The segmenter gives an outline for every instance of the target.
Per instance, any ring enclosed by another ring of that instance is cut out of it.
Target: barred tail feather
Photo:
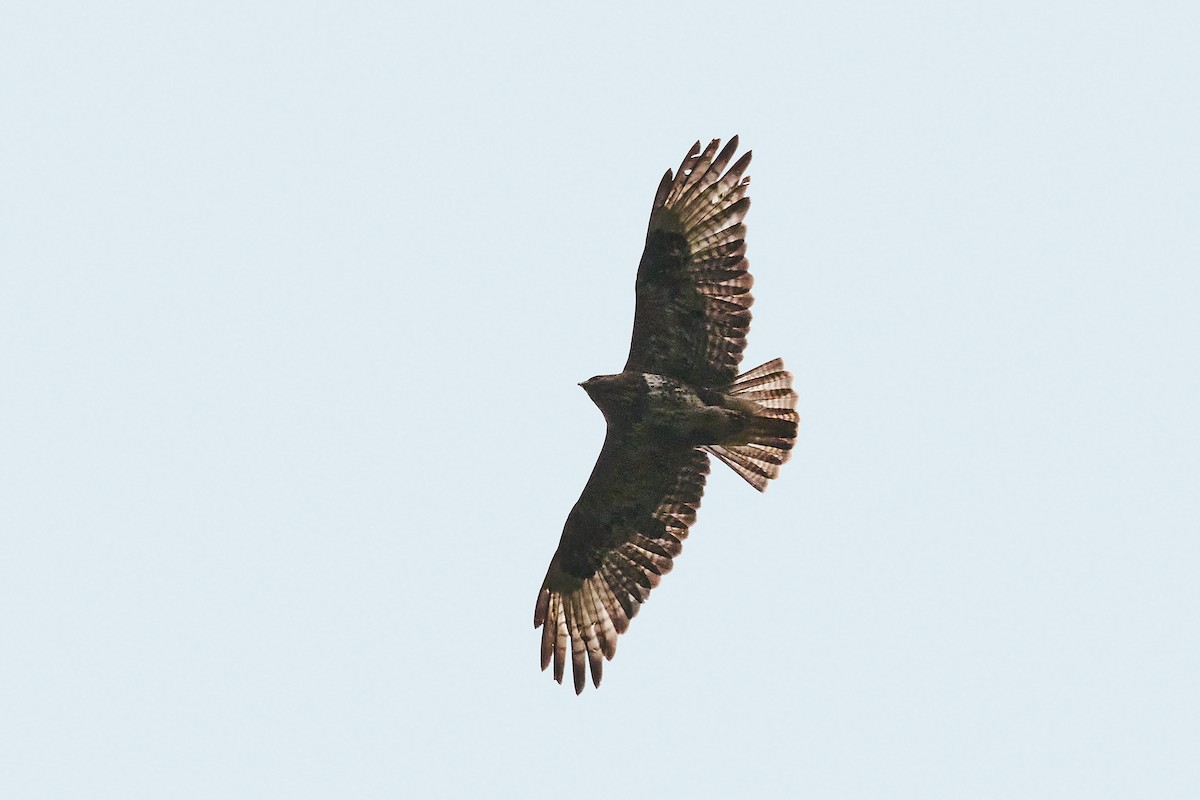
[[[705,449],[734,470],[757,490],[764,492],[769,481],[777,476],[781,465],[789,459],[796,438],[799,416],[795,410],[797,398],[792,388],[792,374],[785,370],[781,359],[774,359],[739,376],[723,391],[732,397],[753,402],[759,408],[750,426],[744,443],[707,446]]]

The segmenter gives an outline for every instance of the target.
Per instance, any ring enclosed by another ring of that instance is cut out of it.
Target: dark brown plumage
[[[701,501],[711,452],[761,492],[790,455],[798,424],[791,376],[778,359],[737,376],[750,321],[751,283],[744,243],[748,179],[742,176],[752,157],[749,151],[726,170],[737,148],[736,136],[721,150],[717,139],[702,151],[697,141],[676,172],[666,171],[655,196],[644,252],[637,273],[635,318],[629,357],[622,373],[595,377],[581,384],[606,417],[608,433],[592,474],[569,516],[536,602],[534,625],[541,628],[541,666],[553,665],[555,680],[562,681],[569,650],[576,693],[583,690],[589,666],[594,685],[600,685],[604,660],[614,657],[617,639],[678,556]]]

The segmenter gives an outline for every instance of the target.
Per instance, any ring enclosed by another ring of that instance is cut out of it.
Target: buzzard
[[[714,455],[761,492],[789,457],[799,423],[791,376],[778,358],[738,376],[750,321],[751,283],[744,241],[750,151],[727,168],[737,148],[736,136],[718,153],[721,140],[714,140],[702,151],[697,141],[674,174],[667,169],[654,198],[645,246],[637,274],[634,327],[628,359],[621,374],[596,376],[580,384],[606,417],[606,438],[590,478],[568,517],[536,602],[533,625],[541,628],[541,669],[553,664],[554,678],[561,683],[569,649],[576,694],[583,691],[587,663],[595,687],[600,685],[604,660],[614,657],[617,640],[663,575],[670,570],[696,516],[709,467],[708,454]]]

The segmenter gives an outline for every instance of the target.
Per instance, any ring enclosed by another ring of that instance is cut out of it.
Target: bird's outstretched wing
[[[609,434],[585,490],[567,520],[560,542],[536,602],[534,625],[541,628],[541,665],[544,670],[552,661],[554,678],[561,683],[569,649],[576,694],[582,692],[589,664],[593,683],[599,687],[604,659],[615,655],[617,635],[623,633],[662,575],[669,571],[696,516],[709,467],[707,454],[692,448],[667,448],[637,430],[624,434]]]
[[[750,322],[752,278],[746,261],[743,219],[751,203],[746,194],[750,178],[742,176],[752,157],[749,151],[725,171],[739,143],[735,135],[719,153],[720,140],[714,139],[701,153],[699,141],[690,149],[674,176],[669,169],[661,181],[653,205],[646,242],[636,281],[636,304],[631,349],[624,370],[670,376],[696,386],[715,387],[730,384],[736,376]]]

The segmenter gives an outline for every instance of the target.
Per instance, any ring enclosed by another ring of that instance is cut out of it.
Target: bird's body
[[[741,220],[749,204],[741,174],[749,160],[749,152],[722,175],[736,147],[736,136],[718,156],[716,139],[701,154],[698,142],[674,176],[668,170],[657,193],[638,278],[634,331],[629,358],[622,373],[598,376],[581,384],[606,417],[607,437],[589,480],[569,516],[538,597],[534,624],[543,628],[541,654],[543,670],[553,661],[555,678],[561,682],[569,644],[576,692],[583,691],[586,662],[598,687],[604,659],[615,654],[616,639],[672,564],[696,515],[709,466],[707,454],[712,453],[761,491],[789,456],[798,424],[790,376],[778,359],[738,376],[737,370],[749,325],[750,284]]]
[[[672,445],[691,448],[707,445],[746,444],[751,434],[751,425],[759,409],[753,402],[717,390],[691,386],[672,377],[647,373],[625,372],[614,375],[595,377],[582,384],[606,418],[610,431],[619,436],[644,440],[652,446],[669,449]]]

